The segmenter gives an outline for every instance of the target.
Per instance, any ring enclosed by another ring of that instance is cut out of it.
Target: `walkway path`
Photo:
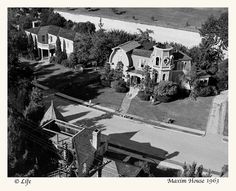
[[[224,91],[219,95],[214,98],[212,102],[212,107],[209,116],[207,125],[206,134],[207,136],[216,135],[222,136],[223,134],[224,128],[226,124],[225,125],[225,120],[227,113],[228,95],[228,91]]]
[[[138,88],[130,87],[130,90],[129,91],[124,98],[120,108],[120,113],[124,115],[128,112],[132,99],[137,95],[139,90]]]

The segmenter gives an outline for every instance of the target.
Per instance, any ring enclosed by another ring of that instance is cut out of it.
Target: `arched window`
[[[159,57],[156,57],[156,65],[158,66],[160,61]]]

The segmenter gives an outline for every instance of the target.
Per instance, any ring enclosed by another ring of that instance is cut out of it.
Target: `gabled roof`
[[[129,41],[127,42],[126,42],[122,44],[117,46],[116,48],[120,48],[124,50],[126,52],[128,52],[142,45],[136,41]]]
[[[57,119],[63,121],[65,121],[66,123],[66,121],[63,116],[56,108],[53,103],[53,101],[51,101],[51,104],[47,111],[45,113],[42,120],[41,119],[40,126],[44,124],[49,121]]]
[[[72,30],[65,29],[54,25],[49,25],[47,26],[36,27],[34,28],[26,29],[27,32],[28,30],[28,32],[40,35],[50,34],[64,38],[74,41],[76,36],[78,36],[78,33]]]
[[[173,53],[174,59],[176,61],[186,61],[191,60],[193,59],[181,51],[178,51]]]
[[[48,29],[48,33],[53,35],[57,36],[60,29],[60,27],[54,25],[50,25]]]
[[[132,55],[138,55],[139,56],[151,58],[150,57],[153,51],[149,50],[141,49],[134,49],[132,53]]]
[[[68,39],[74,41],[76,34],[76,32],[71,30],[60,28],[59,33],[58,31],[58,36]]]
[[[26,29],[26,31],[27,31],[34,34],[38,34],[38,32],[40,28],[41,27],[36,27],[34,28]]]

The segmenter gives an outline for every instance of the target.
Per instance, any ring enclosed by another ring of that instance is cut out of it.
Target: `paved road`
[[[155,32],[149,36],[152,36],[156,41],[160,42],[164,42],[163,43],[167,41],[170,42],[175,42],[180,43],[188,47],[198,46],[201,41],[201,38],[199,33],[197,32],[193,32],[176,29],[157,26],[144,24],[118,20],[106,18],[102,18],[102,23],[104,24],[103,28],[107,30],[117,29],[120,30],[124,30],[130,33],[136,33],[138,32],[138,28],[145,31],[147,28]],[[55,12],[56,12],[62,15],[65,19],[70,20],[74,22],[84,22],[89,21],[95,24],[96,25],[96,29],[99,29],[98,25],[100,21],[100,17],[77,14],[70,13],[56,10]]]
[[[59,109],[69,122],[73,123],[78,122],[81,120],[89,119],[94,122],[92,124],[100,128],[106,128],[102,133],[118,139],[122,145],[129,144],[127,146],[134,148],[132,149],[140,150],[141,148],[145,148],[146,152],[159,153],[167,152],[171,157],[170,159],[174,161],[184,163],[184,162],[191,163],[195,160],[199,165],[203,164],[206,169],[211,169],[216,171],[220,171],[223,165],[228,163],[228,144],[222,141],[220,136],[211,136],[201,137],[189,134],[167,130],[159,127],[128,119],[117,116],[105,117],[100,117],[106,113],[87,107],[73,103],[67,100],[50,95],[45,98],[48,105],[50,104],[50,100],[53,99],[56,106]]]

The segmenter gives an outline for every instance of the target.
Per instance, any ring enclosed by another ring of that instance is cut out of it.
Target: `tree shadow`
[[[51,69],[47,68],[49,69],[45,69],[41,70],[41,69],[35,71],[34,73],[37,77],[38,78],[43,78],[44,76],[42,75],[45,75],[53,73],[55,71],[60,70],[56,68]]]

